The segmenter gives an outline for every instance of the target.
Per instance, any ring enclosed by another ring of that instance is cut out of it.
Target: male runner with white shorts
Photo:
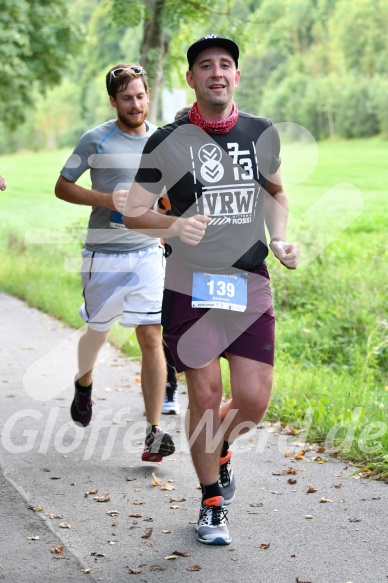
[[[141,382],[148,424],[142,460],[156,462],[173,453],[175,449],[171,436],[159,427],[166,380],[166,366],[162,345],[160,323],[165,264],[164,251],[159,238],[149,237],[124,228],[122,211],[146,141],[157,127],[147,122],[149,95],[146,73],[139,64],[118,64],[109,70],[106,76],[106,85],[111,105],[116,109],[117,118],[102,124],[85,133],[62,169],[55,188],[56,197],[71,203],[92,206],[83,254],[82,276],[84,303],[79,312],[88,325],[86,332],[80,338],[78,349],[78,371],[75,382],[75,395],[71,407],[72,420],[86,427],[92,418],[92,373],[99,351],[107,339],[111,327],[117,319],[123,327],[134,327],[142,356]],[[81,175],[89,169],[92,185],[91,191],[75,183]]]

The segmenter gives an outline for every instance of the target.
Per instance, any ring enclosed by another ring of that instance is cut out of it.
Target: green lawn
[[[308,440],[319,441],[383,479],[388,479],[387,371],[387,316],[386,311],[387,267],[386,222],[388,214],[386,188],[388,181],[388,142],[375,138],[366,140],[322,142],[318,146],[317,164],[314,170],[308,152],[289,145],[284,146],[284,175],[291,206],[290,234],[300,242],[303,260],[299,270],[288,272],[271,257],[268,262],[272,280],[277,318],[277,354],[275,372],[275,389],[267,417],[297,431],[308,427]],[[8,188],[1,195],[1,245],[0,289],[18,297],[75,327],[82,325],[77,309],[82,302],[79,276],[77,272],[88,212],[87,208],[73,206],[56,199],[52,191],[67,151],[5,156],[0,158],[0,172],[7,178]],[[110,339],[119,346],[126,341],[126,332],[115,326]],[[131,340],[122,347],[129,355],[140,355],[133,334]],[[353,440],[344,439],[353,430]]]

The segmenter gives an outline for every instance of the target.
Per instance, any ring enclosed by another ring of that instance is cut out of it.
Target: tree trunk
[[[143,25],[143,36],[140,54],[140,62],[147,72],[149,80],[150,90],[150,108],[148,118],[151,123],[155,123],[158,115],[158,107],[163,81],[163,62],[168,52],[169,44],[163,29],[163,22],[162,18],[163,12],[166,6],[166,0],[148,0],[147,4],[145,17]]]

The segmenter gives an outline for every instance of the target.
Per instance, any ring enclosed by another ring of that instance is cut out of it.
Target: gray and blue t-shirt
[[[134,135],[123,132],[113,119],[88,131],[83,135],[61,171],[63,177],[72,182],[76,182],[85,171],[90,170],[92,189],[104,193],[112,193],[118,190],[129,190],[137,171],[143,149],[150,135],[156,130],[156,126],[146,122],[147,132],[141,135]],[[159,239],[150,237],[125,228],[121,213],[102,207],[93,207],[89,220],[87,237],[85,243],[85,248],[91,251],[110,253],[124,253],[138,250],[159,244]]]

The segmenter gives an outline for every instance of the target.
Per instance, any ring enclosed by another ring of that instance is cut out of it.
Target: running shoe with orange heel
[[[153,462],[161,462],[163,458],[174,453],[175,447],[171,435],[158,427],[153,431],[151,426],[148,430],[145,440],[145,447],[142,456],[142,461]]]
[[[231,459],[232,453],[229,449],[226,456],[220,458],[219,483],[221,491],[222,496],[224,500],[225,505],[231,504],[235,497],[236,482],[233,470],[231,467]]]
[[[210,545],[229,545],[231,542],[227,525],[227,511],[224,507],[224,500],[222,496],[215,496],[215,497],[207,499],[202,502],[199,517],[195,527],[196,531],[196,537],[199,542]]]

